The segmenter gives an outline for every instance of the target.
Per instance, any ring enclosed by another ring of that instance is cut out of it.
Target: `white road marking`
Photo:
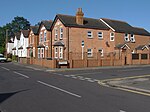
[[[60,91],[68,94],[76,97],[81,98],[81,96],[71,92],[65,90],[60,88],[46,83],[41,81],[36,81],[41,84],[49,87]]]
[[[89,75],[90,73],[90,75],[99,73],[103,73],[101,72],[92,72],[88,73],[84,73],[78,74],[74,74],[74,76],[85,75]]]
[[[119,110],[119,112],[125,112],[127,111]]]
[[[24,66],[27,68],[29,68],[35,70],[42,70],[40,69],[28,66]]]
[[[124,70],[118,70],[119,72],[128,71],[139,71],[143,69],[126,69]]]
[[[63,75],[66,77],[70,77],[70,75]]]
[[[29,77],[25,75],[18,72],[14,71],[14,73],[24,77],[26,78],[30,78]]]
[[[57,73],[53,73],[53,74],[62,76],[64,74]]]
[[[74,76],[70,78],[76,79],[78,78]]]
[[[89,82],[96,82],[93,80],[86,80]]]
[[[3,67],[0,68],[7,70],[8,71],[10,71],[10,69]]]

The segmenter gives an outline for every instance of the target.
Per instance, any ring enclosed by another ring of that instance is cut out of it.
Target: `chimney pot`
[[[83,21],[85,21],[83,19],[84,13],[82,12],[82,8],[78,8],[77,10],[76,17],[76,23],[80,25],[83,25]]]

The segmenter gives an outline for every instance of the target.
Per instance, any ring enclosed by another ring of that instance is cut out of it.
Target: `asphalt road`
[[[38,69],[31,67],[13,64],[14,63],[0,63],[0,110],[3,112],[150,112],[150,97],[130,92],[120,90],[112,88],[102,86],[97,83],[99,79],[100,80],[122,77],[143,75],[150,74],[150,67],[140,67],[108,68],[92,70],[84,70],[66,71],[62,71],[48,72],[42,69]]]

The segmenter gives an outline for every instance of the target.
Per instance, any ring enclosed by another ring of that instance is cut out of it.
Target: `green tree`
[[[19,32],[21,30],[26,30],[30,28],[30,22],[26,19],[22,17],[17,17],[19,16],[15,17],[14,16],[14,20],[12,20],[11,24],[12,32],[15,33]]]
[[[12,23],[8,23],[2,27],[0,27],[0,53],[4,53],[5,49],[5,44],[6,34],[6,30],[8,30],[8,39],[10,39],[10,38],[15,36],[13,35],[21,30],[26,30],[30,28],[30,22],[26,19],[23,17],[16,16],[18,17],[14,17],[14,19],[10,22]]]

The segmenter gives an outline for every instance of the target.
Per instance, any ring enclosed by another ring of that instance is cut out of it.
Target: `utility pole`
[[[6,59],[7,57],[7,52],[8,42],[7,44],[8,40],[8,29],[6,29],[6,41],[5,39],[6,43],[5,45],[6,47]]]

